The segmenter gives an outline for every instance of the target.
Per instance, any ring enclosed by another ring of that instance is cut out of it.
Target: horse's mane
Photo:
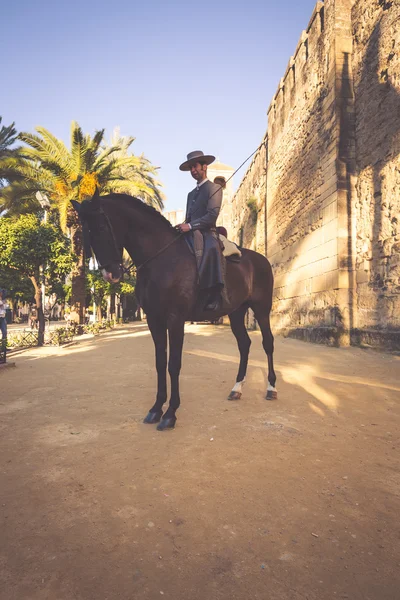
[[[174,227],[169,220],[164,217],[164,215],[151,205],[147,204],[140,199],[123,193],[111,193],[106,196],[103,196],[103,198],[115,198],[121,199],[131,204],[134,204],[136,208],[145,213],[150,217],[156,220],[160,223],[167,227],[176,231]]]

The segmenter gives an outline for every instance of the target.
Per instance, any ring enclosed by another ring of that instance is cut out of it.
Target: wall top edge
[[[315,19],[317,15],[324,7],[324,2],[319,0],[320,1],[317,1],[307,27],[306,32],[307,33],[309,32]]]
[[[268,115],[275,102],[277,97],[284,86],[285,81],[289,72],[295,63],[295,61],[300,50],[305,41],[308,39],[308,34],[312,27],[315,20],[317,16],[324,8],[324,2],[319,0],[316,4],[314,8],[306,30],[303,30],[295,50],[294,54],[290,58],[286,69],[284,75],[281,79],[279,83],[278,88],[271,102],[267,111],[267,115]]]
[[[247,177],[251,170],[255,161],[257,158],[262,146],[267,146],[268,144],[268,131],[267,131],[264,136],[262,142],[254,156],[253,156],[250,164],[246,170],[246,171],[237,189],[233,195],[232,198],[232,202],[233,202],[240,190],[242,186],[245,182]]]

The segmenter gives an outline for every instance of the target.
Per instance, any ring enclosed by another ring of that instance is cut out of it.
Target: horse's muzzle
[[[110,271],[105,268],[101,268],[101,272],[104,280],[109,283],[117,283],[121,280],[122,276],[122,271],[120,267],[118,265],[118,268],[114,268],[110,270]]]

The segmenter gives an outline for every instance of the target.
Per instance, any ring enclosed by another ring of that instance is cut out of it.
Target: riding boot
[[[215,312],[221,308],[222,303],[221,290],[220,286],[216,286],[218,287],[211,288],[209,294],[207,302],[205,306],[204,305],[204,310],[208,312]]]

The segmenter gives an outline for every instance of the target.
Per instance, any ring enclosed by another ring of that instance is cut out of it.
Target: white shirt
[[[6,310],[8,307],[8,305],[6,301],[4,300],[0,300],[0,317],[5,317],[6,315]]]
[[[202,182],[197,184],[196,189],[199,190],[199,189],[202,185],[208,181],[208,180],[206,177]]]

